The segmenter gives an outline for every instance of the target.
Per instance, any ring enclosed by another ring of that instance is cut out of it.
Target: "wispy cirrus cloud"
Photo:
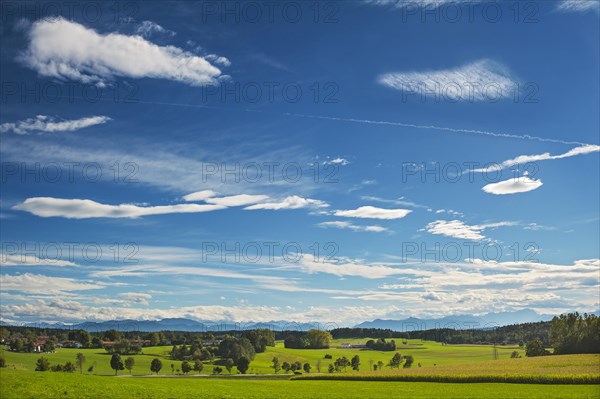
[[[511,159],[506,160],[498,164],[494,164],[486,168],[480,168],[466,171],[462,173],[479,172],[491,172],[508,168],[518,165],[523,165],[529,163],[550,160],[562,159],[576,156],[589,154],[600,151],[600,145],[587,144],[587,145],[578,146],[564,153],[556,155],[552,155],[548,152],[540,154],[526,155],[521,155]]]
[[[509,226],[513,226],[517,224],[516,222],[505,221],[501,222],[478,225],[468,225],[460,220],[438,220],[428,224],[425,229],[429,233],[437,235],[442,235],[455,238],[476,241],[487,239],[482,233],[486,229]]]
[[[360,225],[356,225],[352,223],[344,221],[331,221],[327,222],[322,222],[318,224],[319,227],[326,228],[346,229],[354,231],[375,232],[379,233],[382,232],[388,232],[389,230],[383,226],[375,225],[370,225],[364,226]]]
[[[221,70],[203,58],[173,46],[159,46],[137,35],[130,36],[119,33],[102,34],[81,24],[60,18],[52,21],[43,20],[33,23],[28,33],[29,44],[27,48],[19,57],[20,61],[43,76],[92,84],[104,85],[115,77],[167,79],[184,83],[193,86],[201,86],[212,85],[218,82],[218,78],[222,75]]]
[[[516,80],[504,65],[490,60],[485,59],[451,69],[399,72],[393,72],[380,75],[377,80],[380,84],[405,92],[419,94],[423,96],[435,93],[439,97],[443,96],[455,101],[487,101],[510,97],[514,94]]]
[[[6,253],[0,253],[0,266],[4,267],[11,266],[43,266],[66,267],[74,267],[79,266],[75,263],[70,261],[54,258],[41,258],[34,255],[23,253],[18,254]]]
[[[106,116],[93,116],[70,120],[58,120],[54,117],[42,115],[38,115],[34,118],[29,118],[17,122],[0,124],[0,133],[8,133],[10,132],[21,135],[27,134],[31,132],[53,133],[60,132],[70,132],[105,123],[112,119]]]
[[[370,206],[362,206],[358,208],[350,210],[335,210],[333,213],[335,216],[357,218],[384,219],[400,219],[406,217],[413,210],[403,209],[387,209]]]
[[[485,192],[496,195],[504,195],[528,192],[538,189],[543,185],[541,179],[533,179],[526,176],[515,178],[513,178],[495,183],[491,183],[481,188]]]
[[[18,275],[0,275],[0,283],[3,291],[16,291],[28,293],[57,293],[75,291],[81,291],[103,289],[107,285],[90,281],[84,281],[70,278],[56,277],[26,273]]]
[[[422,7],[435,8],[443,6],[451,3],[455,4],[466,3],[476,3],[481,0],[367,0],[368,4],[398,8],[407,8]]]
[[[144,20],[136,27],[135,32],[140,35],[147,38],[157,34],[161,34],[169,36],[175,36],[176,34],[175,32],[167,29],[156,23],[152,21]]]
[[[584,12],[593,10],[600,11],[600,3],[596,0],[563,0],[558,3],[556,8],[558,11],[565,12]]]

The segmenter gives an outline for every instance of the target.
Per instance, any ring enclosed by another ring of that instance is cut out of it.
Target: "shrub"
[[[50,364],[47,358],[43,357],[40,357],[37,361],[35,371],[48,371],[50,368]]]
[[[526,356],[528,357],[543,356],[551,354],[543,347],[543,342],[539,339],[537,338],[533,340],[526,343]]]

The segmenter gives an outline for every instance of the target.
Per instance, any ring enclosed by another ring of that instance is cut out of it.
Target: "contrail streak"
[[[286,116],[325,120],[376,125],[381,125],[420,129],[433,130],[445,132],[472,134],[493,137],[556,143],[567,145],[590,145],[592,144],[576,141],[571,141],[547,138],[525,134],[518,134],[472,129],[456,128],[431,125],[422,125],[409,123],[375,120],[337,117],[317,115],[284,112],[278,114]],[[171,106],[231,111],[241,111],[232,108],[206,105],[164,102],[144,101],[138,99],[128,102],[134,104],[138,103],[141,104]],[[242,111],[268,114],[264,111],[245,108],[240,110]],[[103,100],[115,101],[114,100],[100,98]]]
[[[569,141],[558,139],[545,138],[526,134],[522,135],[489,131],[470,129],[454,128],[431,125],[422,125],[398,122],[371,120],[366,119],[344,118],[294,113],[284,113],[284,115],[307,118],[357,123],[379,125],[396,126],[410,128],[434,130],[456,133],[461,133],[474,134],[502,138],[507,138],[525,140],[532,140],[536,141],[558,143],[568,145],[590,145],[586,143],[575,141]]]

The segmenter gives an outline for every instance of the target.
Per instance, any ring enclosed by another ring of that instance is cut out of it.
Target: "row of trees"
[[[300,349],[328,349],[333,339],[332,335],[327,331],[312,329],[305,334],[299,336],[297,335],[289,335],[284,341],[285,348]]]
[[[86,361],[85,356],[81,353],[77,353],[75,360],[75,363],[68,361],[64,364],[57,364],[51,366],[49,360],[45,357],[41,357],[37,359],[35,371],[48,371],[48,370],[56,372],[75,372],[78,368],[82,374],[83,372],[83,368]],[[93,367],[92,365],[88,371],[92,371]]]
[[[394,340],[388,341],[387,342],[384,338],[380,338],[375,341],[376,340],[368,340],[366,343],[367,348],[380,351],[395,351],[396,349],[396,344]]]
[[[298,361],[292,363],[286,362],[280,363],[279,358],[277,357],[272,357],[272,367],[276,375],[282,369],[286,374],[290,372],[298,373],[303,369],[306,373],[310,373],[312,369],[311,363],[302,363]],[[346,356],[337,359],[331,364],[329,364],[328,369],[329,373],[344,371],[349,367],[356,371],[360,371],[361,363],[360,355],[356,355],[349,360]],[[396,352],[388,363],[388,367],[395,368],[399,368],[401,365],[405,368],[410,368],[414,362],[414,359],[412,355],[404,356]],[[376,363],[369,361],[370,369],[375,370],[382,370],[384,366],[384,362],[380,361]],[[319,360],[316,365],[317,372],[321,373],[321,361]]]
[[[553,354],[558,355],[567,354],[600,353],[600,318],[593,314],[579,314],[578,312],[561,315],[552,319],[549,334],[551,344],[554,349]],[[538,338],[527,342],[526,347],[526,356],[530,357],[537,356],[543,356],[551,354],[545,347],[544,342]]]

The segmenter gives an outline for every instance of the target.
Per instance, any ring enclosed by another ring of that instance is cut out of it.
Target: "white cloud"
[[[591,10],[600,11],[600,2],[597,0],[562,0],[557,6],[557,10],[564,12],[583,12]]]
[[[278,202],[268,202],[256,204],[243,209],[250,210],[281,210],[285,209],[314,208],[322,208],[327,207],[330,205],[323,201],[308,198],[304,198],[295,195],[289,196]]]
[[[371,225],[363,226],[355,225],[349,222],[341,221],[332,221],[328,222],[322,222],[317,225],[324,228],[330,228],[347,229],[355,231],[376,232],[385,232],[390,231],[386,228],[381,226],[375,225]]]
[[[222,72],[205,59],[173,46],[158,46],[139,36],[129,36],[119,33],[101,34],[80,24],[62,19],[50,21],[42,20],[33,24],[29,33],[29,47],[18,57],[24,64],[37,71],[40,75],[65,80],[69,80],[102,85],[117,76],[133,78],[161,78],[185,83],[192,86],[202,86],[216,84]]]
[[[55,118],[43,115],[38,115],[34,118],[30,118],[14,123],[6,123],[0,124],[0,133],[12,132],[18,134],[26,134],[30,132],[44,132],[48,133],[63,132],[69,132],[105,123],[111,120],[111,118],[104,116],[94,116],[71,120],[56,121]]]
[[[199,201],[203,201],[206,199],[214,197],[219,194],[212,190],[203,190],[197,192],[191,193],[184,196],[183,199],[186,201],[192,202]]]
[[[136,33],[144,37],[149,37],[155,34],[164,34],[170,36],[175,36],[176,33],[170,30],[166,29],[160,25],[154,22],[145,20],[141,22],[136,29]]]
[[[447,220],[438,220],[428,224],[426,227],[427,232],[437,235],[442,235],[455,238],[479,241],[487,238],[482,233],[485,229],[492,228],[517,225],[515,222],[502,222],[479,225],[466,225],[463,221],[457,220],[445,221]]]
[[[70,278],[54,277],[26,273],[18,275],[0,275],[0,283],[3,291],[18,291],[28,293],[58,293],[74,291],[81,291],[102,289],[106,286],[102,284],[82,281]]]
[[[368,201],[393,204],[395,205],[406,206],[416,208],[420,208],[427,209],[430,207],[407,200],[403,197],[400,197],[396,199],[386,199],[375,196],[361,196],[361,199]]]
[[[348,276],[355,277],[360,277],[368,279],[380,279],[395,275],[401,275],[411,271],[404,267],[393,267],[383,264],[367,264],[359,260],[343,259],[339,259],[328,261],[315,259],[310,256],[303,256],[297,266],[304,272],[311,274],[324,273],[342,277]]]
[[[378,79],[379,83],[389,87],[407,92],[420,94],[424,96],[430,93],[436,93],[438,97],[442,97],[457,101],[476,101],[495,100],[512,96],[515,89],[515,79],[511,77],[509,70],[501,64],[488,60],[482,60],[453,69],[432,71],[393,72],[381,75]]]
[[[387,209],[379,208],[371,206],[362,206],[353,210],[334,210],[334,216],[347,217],[361,218],[384,219],[384,220],[391,219],[398,219],[403,218],[413,211],[405,209]]]
[[[152,297],[152,295],[146,293],[132,292],[129,292],[125,293],[121,293],[117,295],[122,298],[123,298],[127,301],[139,304],[149,306],[149,299],[153,298]]]
[[[345,166],[351,163],[347,160],[347,159],[339,157],[337,157],[337,158],[329,160],[324,163],[328,164]]]
[[[41,217],[62,217],[72,219],[103,218],[136,218],[144,216],[153,215],[181,213],[198,213],[226,209],[226,207],[221,205],[203,204],[183,204],[160,206],[148,206],[144,207],[130,204],[111,205],[99,203],[88,199],[64,199],[48,197],[36,197],[27,199],[22,203],[15,205],[13,209],[25,211]]]
[[[216,197],[217,193],[211,190],[202,190],[204,191],[194,192],[183,197],[184,200],[192,202],[193,201],[203,201],[210,204],[221,205],[227,207],[242,206],[259,203],[267,200],[269,197],[265,195],[256,195],[242,194],[223,197]]]
[[[205,58],[210,61],[216,64],[221,65],[225,67],[230,67],[231,63],[229,59],[223,56],[219,56],[214,54],[210,54],[205,57]]]
[[[4,267],[11,266],[44,266],[67,267],[74,267],[78,266],[76,263],[56,258],[40,258],[37,256],[24,253],[19,255],[3,253],[0,253],[0,266]]]
[[[543,185],[542,181],[538,179],[532,179],[526,176],[517,178],[513,178],[503,181],[496,183],[492,183],[487,185],[482,188],[482,190],[488,193],[496,195],[505,195],[509,194],[522,193],[532,191],[537,189]]]

